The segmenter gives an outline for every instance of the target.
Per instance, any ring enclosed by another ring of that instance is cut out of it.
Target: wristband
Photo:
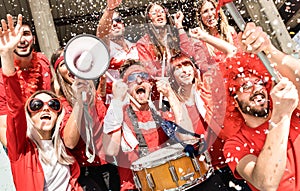
[[[271,127],[271,129],[275,128],[279,125],[275,123],[270,120],[267,122],[269,123],[269,127]]]
[[[117,7],[110,9],[112,8],[106,7],[107,11],[111,11],[110,12],[115,10]]]

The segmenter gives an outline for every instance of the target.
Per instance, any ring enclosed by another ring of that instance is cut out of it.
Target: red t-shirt
[[[44,173],[39,157],[39,153],[36,145],[31,139],[26,136],[27,129],[25,112],[24,107],[24,103],[20,94],[21,92],[20,84],[18,82],[18,78],[16,73],[15,75],[7,77],[8,76],[3,76],[4,82],[5,87],[13,91],[7,91],[7,97],[9,108],[10,108],[7,113],[7,127],[6,136],[8,137],[7,142],[8,156],[10,160],[13,177],[16,190],[21,190],[40,191],[44,189],[44,185],[45,181]],[[77,179],[80,173],[80,169],[76,160],[70,167],[71,176],[69,182],[71,190],[78,191],[82,191],[82,187],[78,184]]]
[[[235,171],[238,161],[248,154],[259,156],[260,153],[264,145],[266,137],[266,131],[268,131],[269,126],[268,122],[266,122],[260,126],[256,128],[248,128],[244,122],[239,132],[233,137],[228,139],[225,144],[224,149],[224,156],[227,157],[228,164],[237,179],[242,177]],[[279,185],[277,190],[296,191],[300,190],[300,176],[298,176],[300,169],[300,165],[298,165],[300,157],[300,151],[299,147],[300,143],[300,128],[299,130],[300,123],[299,114],[300,110],[295,110],[292,116],[291,121],[289,136],[288,146],[287,157],[286,169],[282,177]],[[257,190],[252,184],[248,183],[252,190],[256,191]]]
[[[135,112],[138,122],[144,126],[140,128],[146,142],[148,149],[152,152],[158,149],[163,147],[163,146],[169,139],[167,135],[166,135],[161,127],[151,128],[149,122],[155,122],[152,116],[151,111],[139,111]],[[133,162],[139,158],[137,153],[138,149],[138,145],[134,151],[125,153],[121,151],[117,157],[118,161],[118,168],[121,181],[121,190],[135,189],[135,187],[133,179],[133,175],[129,165]],[[124,115],[124,120],[135,136],[135,132],[131,122],[127,114]],[[174,116],[171,112],[166,112],[162,114],[162,118],[169,120],[174,121]]]
[[[104,151],[103,150],[102,144],[103,126],[102,128],[103,119],[106,113],[106,107],[102,101],[98,99],[96,99],[96,106],[97,112],[90,115],[94,118],[98,117],[98,119],[93,121],[95,122],[99,125],[95,125],[93,129],[93,139],[95,146],[95,151],[96,155],[94,161],[91,163],[87,162],[88,158],[85,153],[86,145],[86,141],[85,143],[86,137],[84,133],[85,129],[84,127],[81,131],[81,136],[75,148],[71,149],[69,149],[72,154],[76,159],[81,167],[88,166],[99,166],[102,164],[106,164]],[[60,99],[65,110],[65,115],[60,129],[60,133],[63,140],[64,134],[64,128],[72,112],[72,107],[64,97],[61,97]]]
[[[37,62],[41,65],[39,73],[42,74],[38,78],[37,86],[37,90],[50,90],[51,88],[51,84],[52,74],[50,68],[50,63],[48,59],[47,59],[45,55],[39,52],[32,52],[33,56],[32,60]],[[3,82],[2,73],[2,67],[0,70],[0,115],[6,115],[7,113],[7,106],[6,95]],[[29,76],[29,72],[28,70],[26,71],[22,71],[21,74],[22,77],[26,83],[22,88],[22,90],[26,89],[28,85],[28,81],[30,80]],[[23,96],[23,100],[25,100],[28,98],[24,95],[21,96]]]

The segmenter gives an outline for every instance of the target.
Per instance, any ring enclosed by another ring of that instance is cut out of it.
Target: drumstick
[[[127,96],[128,95],[130,100],[139,108],[142,106],[127,92]],[[108,78],[110,78],[111,81],[115,82],[116,80],[110,73],[106,71],[105,74]]]
[[[166,58],[165,53],[165,51],[163,55],[162,68],[162,76],[161,74],[162,80],[164,78],[165,66]],[[162,109],[162,102],[163,96],[162,92],[160,92],[159,99],[159,109]]]
[[[244,31],[246,24],[243,18],[235,6],[233,2],[229,1],[224,1],[226,2],[220,2],[221,6],[224,3],[228,11],[231,15],[234,20],[241,31]],[[263,52],[261,52],[257,53],[257,55],[262,62],[266,68],[267,70],[274,79],[275,82],[278,83],[280,81],[279,78],[278,74],[275,72],[273,67],[272,67],[270,62],[267,57]]]

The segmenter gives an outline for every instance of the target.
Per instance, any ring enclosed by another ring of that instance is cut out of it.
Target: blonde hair
[[[218,31],[220,35],[220,38],[232,44],[234,44],[232,34],[233,29],[232,26],[229,25],[228,20],[221,7],[218,14],[218,26],[217,24]],[[217,2],[214,0],[198,0],[197,3],[196,20],[198,24],[201,29],[206,31],[210,34],[212,35],[207,26],[204,25],[201,18],[201,10],[204,4],[208,2],[211,2],[216,9],[217,7]]]
[[[165,7],[159,2],[153,2],[155,3],[150,2],[145,11],[145,15],[146,23],[149,23],[148,24],[147,28],[150,39],[154,46],[154,50],[156,55],[160,61],[163,60],[163,56],[166,50],[166,48],[170,48],[171,57],[179,52],[180,52],[179,35],[178,30],[176,29],[174,21],[172,17],[166,7]],[[166,19],[167,21],[165,31],[166,29],[167,40],[166,44],[160,40],[159,40],[158,36],[159,36],[155,26],[153,24],[151,19],[149,15],[150,9],[155,5],[157,5],[163,8],[166,14]]]
[[[29,101],[37,95],[44,93],[49,95],[53,98],[57,98],[57,97],[53,92],[45,90],[40,90],[31,95],[27,100],[25,105],[25,109],[27,124],[27,136],[35,143],[37,147],[39,152],[39,156],[42,161],[46,163],[50,162],[51,160],[50,158],[46,157],[45,151],[41,142],[41,139],[37,132],[36,127],[35,127],[30,115],[30,111],[29,113],[28,108]],[[74,158],[68,154],[65,147],[61,137],[60,134],[60,126],[62,121],[64,117],[64,109],[62,109],[62,111],[57,114],[57,118],[56,123],[52,130],[52,136],[51,138],[54,146],[55,154],[59,163],[63,165],[69,165],[73,163],[74,162]]]

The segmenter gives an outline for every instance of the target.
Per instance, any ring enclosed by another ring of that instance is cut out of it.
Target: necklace
[[[16,70],[19,80],[22,92],[22,94],[23,98],[27,98],[35,92],[38,88],[38,83],[40,79],[41,75],[41,64],[40,64],[38,59],[36,53],[33,53],[33,56],[31,61],[32,65],[33,66],[23,69],[21,69],[20,65],[20,61],[17,60],[16,59],[14,65],[15,63]]]

